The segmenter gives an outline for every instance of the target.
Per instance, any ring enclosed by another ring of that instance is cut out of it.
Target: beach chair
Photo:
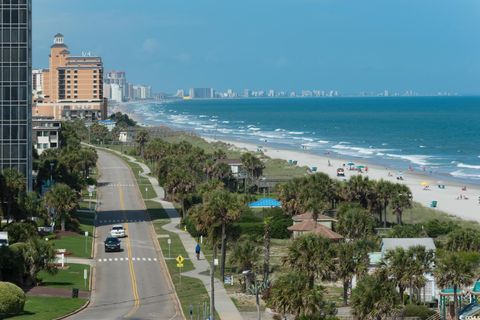
[[[430,207],[432,208],[436,208],[437,206],[437,201],[435,200],[431,202]]]

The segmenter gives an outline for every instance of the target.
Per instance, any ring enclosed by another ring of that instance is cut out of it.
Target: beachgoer
[[[369,173],[368,172],[368,166],[365,167],[365,172]]]
[[[201,251],[200,244],[197,243],[196,247],[195,248],[195,252],[197,260],[200,260],[200,253]]]
[[[331,163],[329,159],[328,162],[328,167],[331,167]]]

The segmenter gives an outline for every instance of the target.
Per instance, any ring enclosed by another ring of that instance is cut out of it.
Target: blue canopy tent
[[[280,201],[277,200],[272,198],[262,198],[257,201],[249,203],[249,207],[252,208],[265,208],[280,207],[281,205]]]

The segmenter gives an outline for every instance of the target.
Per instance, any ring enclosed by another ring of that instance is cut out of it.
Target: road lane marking
[[[140,303],[138,292],[137,282],[136,281],[136,277],[132,261],[129,258],[129,268],[132,286],[132,291],[134,299],[134,305],[132,309],[124,317],[127,318],[134,314],[138,310]],[[121,187],[118,187],[120,202],[120,206],[124,216],[124,220],[126,217],[124,199],[123,191]],[[132,253],[131,248],[130,237],[128,237],[126,241],[127,251],[128,257],[132,259]],[[127,234],[130,234],[128,228],[128,224],[125,224],[125,230]]]

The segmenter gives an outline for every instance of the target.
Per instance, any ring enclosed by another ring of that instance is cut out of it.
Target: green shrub
[[[429,237],[431,237],[435,238],[439,236],[448,234],[456,228],[459,227],[454,222],[450,221],[446,222],[442,222],[437,219],[432,219],[434,220],[431,220],[425,224],[425,229]]]
[[[291,237],[291,232],[287,228],[291,226],[293,224],[293,220],[291,218],[287,217],[274,217],[271,222],[271,237],[275,239],[287,239]]]
[[[422,225],[414,224],[406,224],[404,225],[395,225],[392,229],[388,234],[388,237],[395,238],[409,238],[426,237],[427,233]]]
[[[22,313],[24,308],[26,298],[25,294],[22,289],[15,285],[11,283],[7,282],[0,282],[0,315],[12,315]]]
[[[239,231],[240,235],[247,235],[253,238],[262,238],[264,234],[264,227],[262,222],[247,222],[243,223],[236,223],[235,226],[239,228]]]
[[[182,223],[186,226],[188,232],[195,238],[199,238],[201,235],[206,236],[206,234],[202,233],[197,231],[195,224],[187,217],[188,218],[183,219]]]
[[[418,317],[422,319],[426,319],[433,315],[435,312],[424,305],[408,304],[404,307],[404,316],[407,317]]]

